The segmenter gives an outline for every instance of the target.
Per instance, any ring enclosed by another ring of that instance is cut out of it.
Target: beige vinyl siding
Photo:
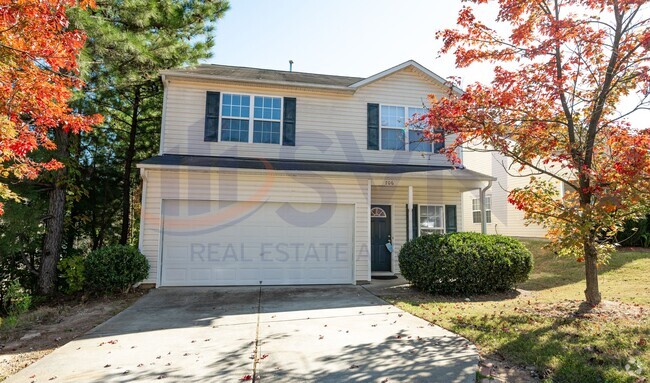
[[[402,245],[407,241],[407,219],[408,187],[398,187],[372,186],[372,205],[391,205],[393,249],[393,272],[399,273],[398,255]],[[457,219],[457,224],[458,228],[462,228],[461,198],[461,194],[457,189],[418,187],[413,187],[413,203],[419,205],[456,205]],[[413,215],[418,214],[414,208]]]
[[[142,214],[142,235],[141,250],[150,262],[150,274],[146,282],[157,283],[159,264],[162,199],[201,200],[291,202],[349,204],[355,204],[354,241],[355,265],[355,280],[369,280],[368,229],[367,179],[356,176],[324,176],[306,173],[288,175],[274,172],[236,171],[203,171],[166,169],[162,170],[146,169],[145,174],[147,184],[144,207]]]
[[[463,151],[463,164],[469,169],[485,174],[489,174],[497,178],[497,181],[493,182],[492,187],[486,193],[492,197],[491,223],[487,224],[487,234],[499,234],[518,237],[545,237],[546,231],[542,226],[534,224],[526,226],[523,212],[518,210],[507,201],[509,191],[516,188],[525,186],[529,181],[529,177],[517,177],[509,175],[503,165],[508,168],[511,160],[497,153],[489,152],[479,152]],[[463,193],[463,218],[464,224],[463,231],[481,232],[481,223],[473,223],[472,214],[472,199],[480,198],[477,190]],[[510,168],[509,172],[517,174],[517,166]]]
[[[434,165],[449,164],[443,155],[425,154],[417,152],[367,150],[367,103],[373,103],[419,107],[427,103],[427,95],[432,93],[443,95],[445,91],[442,87],[412,68],[407,68],[361,88],[354,94],[322,90],[304,89],[265,85],[242,85],[168,77],[166,107],[163,131],[162,154],[187,154],[194,155],[252,157],[359,162]],[[272,144],[222,142],[204,142],[205,101],[207,91],[288,97],[297,97],[296,124],[296,147]]]

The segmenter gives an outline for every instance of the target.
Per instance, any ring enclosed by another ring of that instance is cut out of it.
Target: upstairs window
[[[228,94],[224,93],[222,103],[221,134],[221,141],[249,142],[250,112],[250,96],[244,95]]]
[[[472,213],[473,223],[481,223],[481,214],[480,199],[472,199]],[[485,196],[486,223],[491,223],[491,196]]]
[[[424,138],[422,133],[425,126],[425,123],[418,121],[416,121],[409,124],[408,129],[409,151],[422,152],[432,152],[432,143]],[[409,120],[414,120],[423,115],[426,114],[426,109],[422,108],[415,108],[409,107],[408,112]]]
[[[405,107],[381,105],[381,149],[386,150],[404,150],[405,148]]]
[[[208,98],[206,114],[206,140],[211,141],[242,142],[276,144],[280,144],[282,139],[283,111],[283,99],[279,97],[249,95],[226,93],[222,93],[220,101],[217,93],[208,93]],[[216,115],[220,109],[218,132],[219,136],[216,136]]]
[[[281,117],[282,113],[281,98],[273,97],[267,97],[255,96],[254,105],[253,143],[264,143],[279,144],[281,135]]]
[[[414,120],[426,113],[426,109],[422,108],[401,106],[381,105],[380,112],[381,150],[404,150],[414,152],[420,152],[437,153],[444,147],[444,143],[433,143],[425,139],[423,132],[426,124]]]

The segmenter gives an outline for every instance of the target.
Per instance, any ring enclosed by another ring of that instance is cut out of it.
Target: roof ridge
[[[177,70],[190,69],[194,67],[204,66],[205,67],[222,67],[242,69],[248,69],[268,71],[278,72],[292,74],[301,74],[323,76],[328,76],[345,78],[356,79],[364,79],[367,77],[341,75],[311,72],[293,71],[255,67],[250,66],[228,65],[224,64],[208,63],[203,63],[191,66],[173,68],[170,70]]]

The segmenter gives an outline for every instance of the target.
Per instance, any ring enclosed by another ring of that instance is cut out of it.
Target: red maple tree
[[[442,53],[454,52],[457,66],[465,67],[478,62],[495,63],[494,80],[488,84],[476,83],[468,86],[459,97],[450,91],[447,98],[431,98],[431,109],[425,117],[431,139],[438,138],[433,129],[442,128],[446,133],[455,135],[454,143],[447,150],[448,156],[457,162],[456,149],[471,144],[474,149],[498,152],[513,159],[522,173],[531,175],[528,186],[510,191],[509,202],[524,211],[527,221],[544,225],[547,229],[551,247],[561,255],[570,255],[585,263],[586,279],[585,298],[593,306],[602,301],[598,285],[598,265],[614,252],[613,238],[626,220],[641,217],[650,208],[650,130],[647,126],[631,126],[626,117],[650,106],[650,23],[647,0],[498,0],[499,13],[496,22],[510,28],[506,37],[476,18],[472,6],[464,6],[458,15],[458,28],[440,31],[437,36],[443,40]],[[559,196],[560,184],[564,184],[565,194]],[[470,0],[477,5],[488,0]]]
[[[57,169],[63,165],[54,160],[44,163],[30,159],[29,154],[40,147],[52,150],[55,146],[50,137],[51,129],[62,129],[75,133],[89,130],[92,125],[101,121],[101,116],[83,116],[74,112],[68,104],[74,89],[78,89],[83,85],[78,76],[78,55],[85,42],[85,34],[78,30],[69,30],[66,12],[70,7],[83,7],[94,6],[94,1],[60,0],[0,0],[0,180],[13,176],[19,179],[33,179],[44,169]],[[0,182],[0,200],[18,199],[5,182]],[[0,201],[0,214],[3,214],[3,205]]]

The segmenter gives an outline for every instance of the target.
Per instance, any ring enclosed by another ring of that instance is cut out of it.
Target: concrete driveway
[[[71,342],[10,378],[5,382],[144,382],[153,381],[182,382],[239,382],[248,380],[258,382],[446,382],[473,382],[479,357],[474,347],[463,338],[404,312],[376,297],[360,286],[315,286],[309,287],[164,288],[153,290],[129,308],[96,328],[81,338]]]

